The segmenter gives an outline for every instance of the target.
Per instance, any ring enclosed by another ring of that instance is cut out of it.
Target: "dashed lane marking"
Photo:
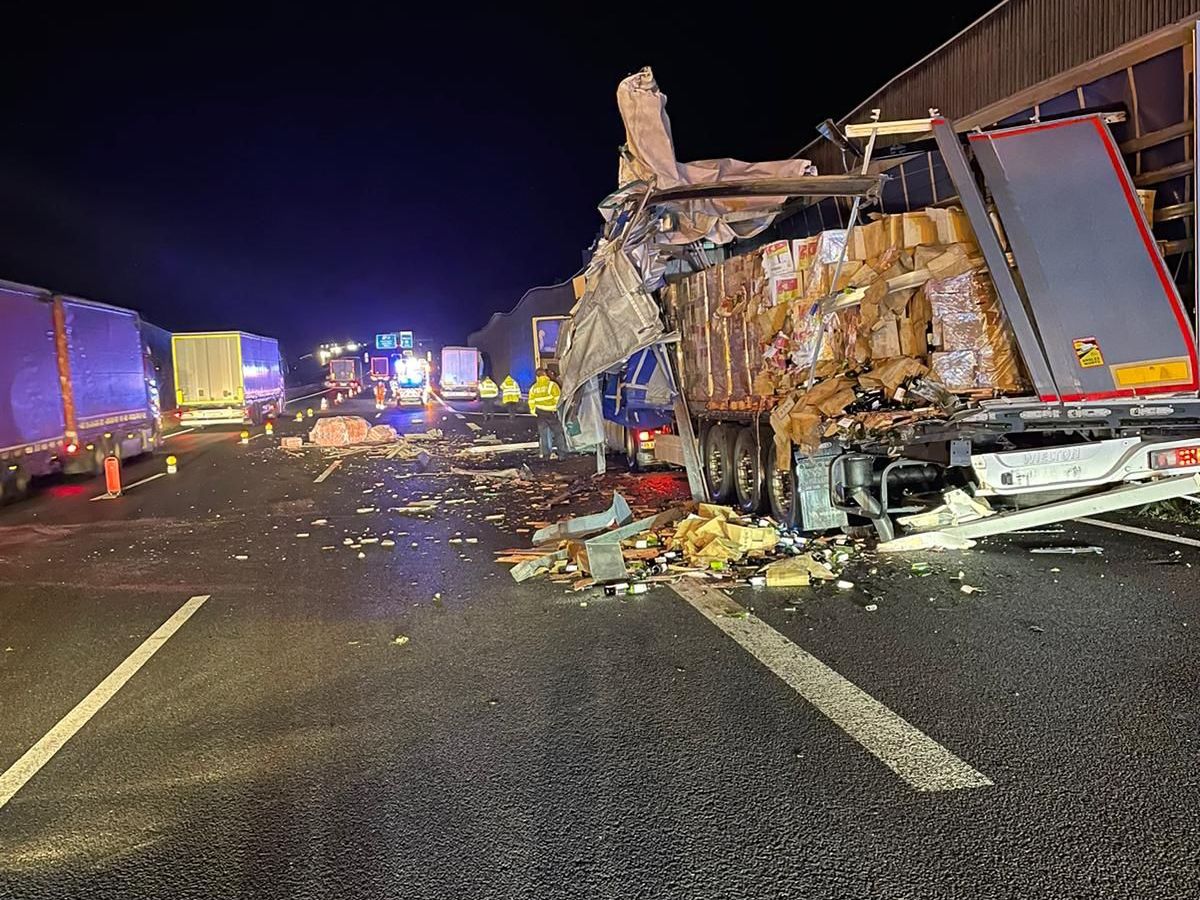
[[[1091,518],[1079,518],[1074,521],[1086,524],[1118,531],[1180,544],[1193,547],[1200,547],[1200,540],[1192,538],[1164,533],[1133,526]]]
[[[122,489],[122,494],[136,487],[165,476],[166,472],[160,472],[126,485]],[[106,493],[89,498],[90,501],[94,501],[106,499],[110,496]]]
[[[333,388],[327,388],[320,391],[299,397],[289,399],[284,402],[284,409],[290,404],[315,397],[330,392]]]
[[[339,459],[334,461],[320,474],[315,478],[313,483],[321,483],[336,469],[341,465],[342,460]]]
[[[5,772],[0,777],[0,809],[91,719],[204,603],[210,595],[198,595],[190,598],[35,744]]]
[[[907,783],[917,791],[942,791],[991,786],[992,781],[815,657],[800,648],[762,620],[753,616],[720,591],[686,580],[672,589],[693,607]]]
[[[168,440],[189,433],[196,431],[196,428],[192,427],[178,430],[164,436],[162,440]]]

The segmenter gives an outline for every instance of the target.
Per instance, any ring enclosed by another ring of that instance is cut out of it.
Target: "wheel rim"
[[[742,451],[736,457],[734,469],[736,488],[740,498],[748,500],[754,496],[756,481],[752,454],[747,451]]]
[[[784,470],[776,469],[771,472],[771,486],[776,505],[782,517],[789,520],[792,516],[793,494],[791,487],[791,472]]]
[[[714,442],[709,446],[707,456],[706,465],[713,488],[719,488],[724,481],[725,471],[725,465],[724,454],[719,446]]]

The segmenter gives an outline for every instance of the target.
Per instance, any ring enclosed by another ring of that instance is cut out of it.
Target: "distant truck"
[[[72,474],[100,472],[107,455],[127,458],[151,451],[159,445],[161,424],[157,401],[150,387],[138,315],[132,311],[8,282],[0,282],[0,395],[0,500],[10,500],[25,494],[33,477],[59,472]]]
[[[326,381],[327,387],[343,389],[352,392],[360,391],[363,382],[361,360],[357,357],[352,356],[331,359],[329,365],[329,372]]]
[[[478,399],[481,367],[481,359],[479,350],[473,347],[449,346],[441,350],[441,363],[440,386],[442,396],[447,399],[458,399],[473,400]]]
[[[176,397],[181,424],[191,425],[259,423],[281,411],[285,402],[284,383],[277,340],[273,338],[238,332],[175,333],[172,340]]]
[[[370,368],[369,373],[371,381],[375,382],[380,381],[386,382],[390,380],[391,374],[391,363],[389,357],[374,355],[370,357]]]

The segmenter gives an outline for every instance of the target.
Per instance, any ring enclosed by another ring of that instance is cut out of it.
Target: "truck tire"
[[[31,478],[28,473],[18,465],[14,471],[6,468],[0,476],[0,505],[17,501],[25,497],[28,493]]]
[[[710,496],[715,503],[727,503],[734,499],[734,473],[732,464],[734,429],[724,424],[718,423],[710,426],[704,434],[702,444],[703,469]]]
[[[800,529],[802,525],[799,499],[796,492],[795,471],[790,459],[787,470],[779,470],[776,465],[776,445],[772,439],[767,452],[767,467],[764,478],[767,498],[771,515],[783,527],[789,529]]]
[[[744,427],[738,430],[733,444],[732,463],[735,490],[734,503],[738,510],[747,514],[754,514],[760,511],[763,505],[765,456],[757,441],[754,428]]]
[[[632,429],[626,427],[624,430],[624,449],[627,466],[630,472],[639,472],[641,469],[638,459],[637,443],[635,433]]]

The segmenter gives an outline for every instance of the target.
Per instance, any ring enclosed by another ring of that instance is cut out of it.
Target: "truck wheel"
[[[639,472],[641,467],[638,461],[638,455],[636,438],[633,430],[625,427],[624,432],[625,437],[624,444],[624,449],[628,468],[630,472]]]
[[[702,459],[704,473],[712,500],[717,503],[725,503],[734,498],[734,472],[732,463],[733,435],[731,427],[718,423],[709,427],[703,437]]]
[[[788,468],[784,470],[778,469],[776,464],[777,454],[775,443],[772,439],[767,452],[767,469],[765,475],[766,492],[771,516],[786,529],[798,529],[802,526],[799,499],[796,492],[795,473],[793,462],[790,458]]]
[[[31,479],[29,474],[18,465],[15,470],[5,470],[0,477],[0,505],[20,500],[27,495]]]
[[[762,506],[763,494],[764,453],[757,442],[754,428],[745,427],[738,430],[733,446],[732,465],[734,474],[735,502],[737,508],[743,513],[752,514],[759,512]]]

